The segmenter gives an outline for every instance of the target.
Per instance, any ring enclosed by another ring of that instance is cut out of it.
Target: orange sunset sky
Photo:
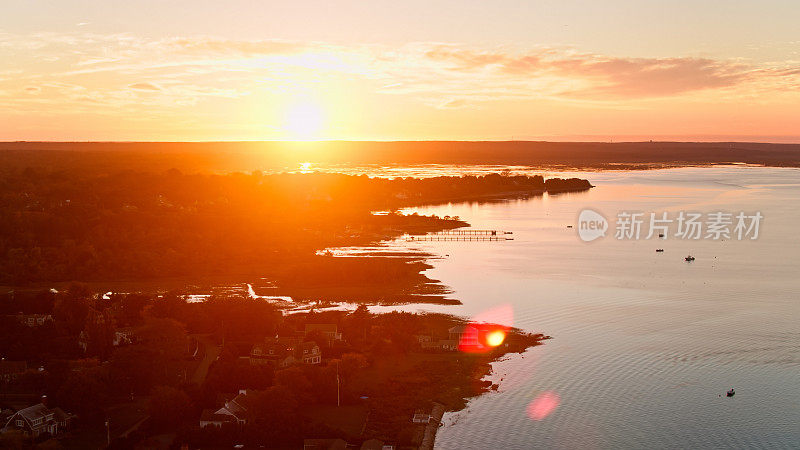
[[[800,7],[795,0],[737,1],[548,0],[516,1],[255,1],[3,0],[0,17],[0,140],[274,140],[353,139],[361,140],[484,139],[607,140],[611,139],[748,140],[800,143]]]

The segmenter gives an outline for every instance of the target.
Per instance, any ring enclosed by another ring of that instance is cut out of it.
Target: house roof
[[[262,356],[268,356],[271,349],[273,351],[272,356],[279,356],[290,352],[294,349],[288,346],[276,343],[266,343],[264,344],[256,344],[252,347],[251,351],[251,355],[256,354],[260,350]]]
[[[73,417],[73,414],[68,413],[64,411],[60,408],[56,407],[57,408],[53,408],[52,412],[54,413],[54,418],[58,421],[63,421],[69,419]]]
[[[253,394],[257,392],[253,390],[246,390],[245,393],[239,394],[230,401],[225,403],[224,408],[240,419],[243,419],[246,415],[248,410],[252,408],[253,400]]]
[[[232,422],[233,420],[230,415],[216,413],[213,409],[204,409],[201,414],[200,421],[207,422]]]
[[[55,414],[55,411],[50,409],[45,405],[41,403],[28,407],[18,411],[13,417],[19,416],[23,417],[29,423],[37,419],[41,419],[45,418],[48,414]]]
[[[476,330],[478,329],[473,326],[469,325],[459,325],[449,328],[448,332],[451,333],[458,333],[473,332],[478,331]]]
[[[261,356],[268,356],[277,357],[292,353],[295,349],[298,342],[296,338],[282,338],[268,339],[263,343],[255,344],[251,350],[251,355],[255,355],[259,349],[261,352]],[[274,351],[272,355],[268,354],[270,350]]]

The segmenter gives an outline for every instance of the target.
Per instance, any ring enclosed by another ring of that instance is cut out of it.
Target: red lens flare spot
[[[556,409],[560,403],[560,397],[555,392],[547,391],[537,396],[527,407],[527,415],[533,420],[539,421],[544,419]]]
[[[485,311],[473,317],[467,324],[450,328],[450,339],[458,342],[458,350],[469,353],[485,353],[503,344],[513,323],[513,310],[511,306],[506,304]]]

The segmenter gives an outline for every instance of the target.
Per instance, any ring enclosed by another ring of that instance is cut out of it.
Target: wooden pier
[[[455,229],[453,230],[446,230],[438,232],[433,233],[429,233],[429,235],[455,235],[462,236],[466,235],[477,236],[498,236],[514,234],[512,232],[496,230],[488,230],[466,229]]]

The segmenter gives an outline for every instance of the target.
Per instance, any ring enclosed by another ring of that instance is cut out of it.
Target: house
[[[37,437],[43,434],[48,433],[54,436],[66,430],[74,416],[66,413],[59,408],[50,408],[44,403],[40,403],[21,410],[20,410],[7,419],[3,430],[22,430],[25,434]]]
[[[272,365],[278,368],[283,368],[288,367],[298,362],[311,365],[321,363],[321,351],[318,345],[314,341],[302,342],[294,338],[279,338],[267,339],[264,344],[257,344],[252,347],[249,357],[250,365]]]
[[[114,330],[114,336],[112,342],[113,346],[129,345],[137,342],[137,339],[132,327],[125,327]]]
[[[272,365],[278,368],[283,368],[291,366],[297,362],[296,356],[298,352],[299,345],[299,341],[294,338],[275,337],[271,339],[266,339],[264,343],[254,345],[250,351],[249,360],[251,365]]]
[[[459,343],[459,346],[476,346],[480,345],[479,340],[479,329],[471,325],[460,325],[452,327],[448,330],[449,336],[449,340],[451,340]]]
[[[313,340],[308,342],[303,342],[301,345],[302,356],[301,354],[303,364],[310,365],[321,364],[321,352],[319,347]]]
[[[14,381],[27,371],[27,363],[24,361],[11,361],[3,359],[0,362],[0,382],[6,382],[6,383]]]
[[[447,339],[449,340],[441,340],[438,342],[438,346],[441,350],[448,351],[454,351],[458,350],[459,345],[459,341],[455,340],[451,340]]]
[[[458,350],[459,341],[453,340],[448,339],[446,340],[441,340],[425,342],[420,343],[423,350],[433,350],[450,351],[454,351]]]
[[[336,324],[324,323],[318,324],[314,324],[306,323],[305,326],[304,334],[306,337],[310,333],[314,332],[318,332],[325,336],[330,344],[332,342],[335,340],[342,340],[342,333],[338,331],[338,327]]]
[[[17,320],[22,324],[32,328],[42,326],[49,322],[53,322],[53,316],[50,314],[24,314],[20,313],[16,315]]]
[[[423,345],[428,344],[432,342],[432,338],[430,335],[424,334],[422,335],[416,335],[414,336],[419,344],[425,346]]]
[[[249,419],[249,415],[248,411],[252,408],[252,400],[254,395],[258,391],[248,390],[240,390],[238,394],[232,399],[224,403],[224,406],[211,413],[201,417],[200,423],[200,427],[203,428],[210,426],[222,426],[223,423],[234,423],[238,425],[245,425]]]
[[[200,428],[205,428],[211,426],[221,428],[224,424],[235,423],[236,421],[235,417],[231,415],[218,413],[212,409],[204,409],[201,414],[200,423]]]
[[[417,409],[412,417],[412,422],[415,423],[422,423],[426,424],[430,422],[431,418],[431,414],[425,413],[422,409]]]
[[[348,445],[347,442],[342,439],[304,439],[304,443],[303,450],[342,450],[346,449]]]

